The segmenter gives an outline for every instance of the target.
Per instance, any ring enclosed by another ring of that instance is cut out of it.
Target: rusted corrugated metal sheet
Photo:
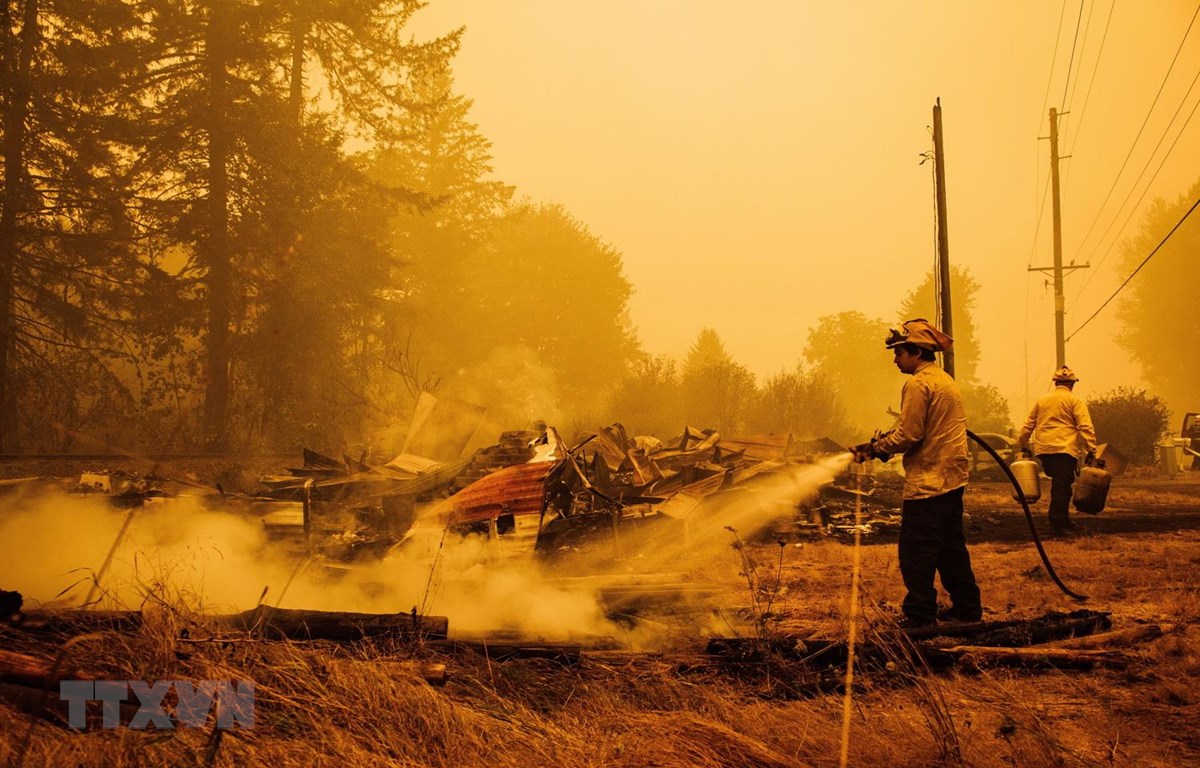
[[[407,453],[401,453],[386,464],[385,467],[416,476],[438,468],[448,462],[440,462],[413,454]]]
[[[451,507],[450,523],[460,523],[481,520],[506,512],[516,515],[541,513],[546,495],[545,483],[552,470],[557,466],[557,462],[540,462],[507,467],[488,475],[463,489],[448,500]]]
[[[758,435],[734,437],[722,437],[719,446],[730,451],[744,450],[747,458],[763,461],[783,458],[792,441],[790,434],[776,435]]]

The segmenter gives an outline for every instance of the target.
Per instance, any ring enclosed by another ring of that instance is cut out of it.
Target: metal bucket
[[[1040,468],[1037,462],[1028,457],[1018,459],[1010,464],[1010,468],[1019,485],[1020,489],[1028,503],[1036,502],[1040,497]],[[1014,500],[1021,500],[1014,488],[1013,496]]]
[[[1102,466],[1086,466],[1081,470],[1074,487],[1073,502],[1076,509],[1081,512],[1094,515],[1100,513],[1104,509],[1112,475]]]

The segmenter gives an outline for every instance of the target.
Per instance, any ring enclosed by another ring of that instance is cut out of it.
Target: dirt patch
[[[1140,480],[1126,484],[1118,478],[1113,483],[1105,510],[1097,515],[1088,515],[1072,510],[1072,519],[1079,528],[1078,536],[1098,535],[1158,533],[1200,529],[1200,481],[1186,480]],[[971,483],[963,501],[968,516],[965,526],[971,542],[1005,542],[1030,540],[1028,523],[1019,502],[1013,501],[1008,483]],[[1039,535],[1048,535],[1048,493],[1030,507]]]

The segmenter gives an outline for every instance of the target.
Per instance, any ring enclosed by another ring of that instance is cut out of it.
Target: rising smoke
[[[595,585],[581,587],[578,580],[563,579],[528,551],[498,557],[492,542],[476,537],[459,538],[439,528],[417,528],[406,544],[382,560],[363,567],[329,569],[299,549],[282,547],[268,539],[260,522],[252,515],[210,508],[204,498],[183,496],[158,500],[130,510],[115,509],[102,497],[51,492],[10,496],[0,508],[0,588],[21,591],[28,607],[77,607],[91,594],[94,607],[137,609],[154,600],[185,604],[192,610],[213,614],[243,611],[262,602],[279,607],[315,610],[396,613],[416,608],[423,614],[448,616],[452,637],[497,631],[550,640],[582,636],[606,636],[643,646],[654,644],[643,632],[635,639],[626,626],[610,622]],[[748,493],[723,495],[721,502],[698,506],[685,522],[683,535],[626,554],[616,569],[610,553],[593,563],[595,575],[674,572],[696,581],[736,572],[735,537],[750,538],[790,507],[809,499],[847,467],[848,455],[809,464],[788,466],[759,480]],[[95,583],[111,549],[113,553],[99,585]]]

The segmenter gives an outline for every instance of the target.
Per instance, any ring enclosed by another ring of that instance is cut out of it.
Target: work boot
[[[938,621],[934,618],[920,618],[909,616],[904,616],[896,622],[898,628],[906,630],[935,626]]]
[[[1078,531],[1078,527],[1072,522],[1068,520],[1066,521],[1052,521],[1050,525],[1050,531],[1052,535],[1065,537],[1070,536]]]
[[[937,616],[938,621],[944,622],[963,623],[976,623],[982,621],[982,611],[967,612],[961,611],[953,607],[944,607],[939,609]]]

